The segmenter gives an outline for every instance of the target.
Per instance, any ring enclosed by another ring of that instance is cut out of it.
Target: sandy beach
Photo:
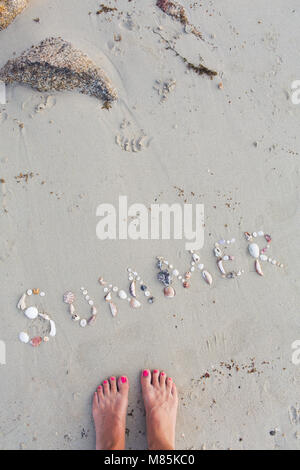
[[[194,1],[180,0],[190,21],[188,26],[173,19],[156,6],[156,0],[113,0],[100,2],[93,0],[33,0],[0,35],[0,68],[46,38],[60,37],[84,53],[107,74],[119,98],[107,106],[95,97],[73,91],[42,92],[15,82],[6,86],[7,103],[0,106],[0,265],[1,271],[0,340],[6,347],[6,364],[0,365],[0,449],[48,449],[87,450],[96,447],[91,410],[92,394],[101,381],[111,375],[127,374],[131,384],[126,432],[128,449],[146,449],[145,419],[138,374],[144,367],[164,369],[176,382],[179,393],[179,407],[176,444],[178,449],[300,449],[300,366],[292,362],[292,343],[300,338],[299,297],[299,130],[300,106],[292,103],[291,83],[300,78],[299,44],[300,38],[299,2],[295,0],[254,0]],[[105,202],[118,207],[119,195],[127,196],[129,204],[205,204],[205,242],[199,256],[214,279],[209,287],[197,271],[189,289],[178,288],[174,299],[165,298],[157,278],[156,255],[165,256],[183,272],[190,264],[184,240],[98,240],[96,208]],[[19,342],[18,333],[27,329],[39,335],[39,323],[34,328],[16,306],[21,295],[28,289],[38,288],[46,293],[41,305],[56,323],[57,335],[37,348]],[[99,275],[124,289],[128,286],[127,267],[135,269],[149,285],[156,301],[136,310],[119,301],[119,314],[113,318],[104,300]],[[263,262],[264,277],[257,274],[243,233],[261,230],[273,237],[269,255],[284,265],[283,269]],[[86,316],[90,308],[80,294],[81,285],[87,289],[99,312],[95,326],[83,328],[71,320],[62,295],[69,290],[76,293],[79,310]],[[236,257],[235,265],[245,270],[237,279],[222,279],[212,250],[217,239],[237,239],[229,252]],[[218,72],[216,76],[199,75],[188,63]],[[192,32],[192,26],[202,33],[202,39]]]

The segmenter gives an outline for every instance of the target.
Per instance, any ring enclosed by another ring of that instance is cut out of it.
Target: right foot
[[[146,411],[147,434],[149,450],[175,450],[175,433],[178,399],[176,387],[171,378],[167,378],[165,373],[154,369],[153,373],[146,369],[142,373],[141,380],[144,403]]]
[[[129,386],[127,376],[120,377],[117,382],[116,377],[111,377],[110,381],[106,380],[97,388],[97,392],[94,393],[93,404],[93,415],[96,433],[96,450],[123,450],[125,447],[125,432],[126,418],[128,403],[128,394]]]

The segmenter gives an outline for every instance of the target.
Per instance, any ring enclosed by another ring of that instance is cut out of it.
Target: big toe
[[[142,372],[141,376],[141,380],[142,390],[144,391],[148,389],[151,385],[151,374],[149,369],[144,369]]]

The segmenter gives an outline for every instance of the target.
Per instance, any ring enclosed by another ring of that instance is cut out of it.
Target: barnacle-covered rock
[[[25,9],[29,2],[29,0],[0,0],[0,30],[2,30],[6,28],[15,18],[15,17]]]
[[[106,102],[116,100],[117,95],[105,73],[81,51],[75,48],[68,42],[60,38],[48,38],[37,45],[32,47],[26,51],[18,58],[9,60],[6,64],[0,71],[0,79],[6,83],[16,82],[29,85],[38,90],[44,92],[55,90],[59,91],[76,89],[82,93],[93,96]]]

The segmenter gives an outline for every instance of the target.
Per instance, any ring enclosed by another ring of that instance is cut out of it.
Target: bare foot
[[[127,377],[121,376],[117,382],[115,377],[111,377],[110,380],[104,380],[102,386],[98,387],[97,392],[94,393],[93,404],[93,415],[96,433],[96,450],[124,450],[125,446],[125,428],[128,403],[128,395],[129,385]]]
[[[142,372],[141,380],[144,403],[146,411],[147,434],[149,450],[171,450],[175,449],[175,433],[178,399],[176,387],[171,378],[167,378],[165,373],[154,370],[152,374],[148,369]]]

